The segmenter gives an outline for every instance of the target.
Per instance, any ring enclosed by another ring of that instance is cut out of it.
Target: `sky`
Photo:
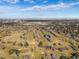
[[[0,18],[13,18],[11,19],[20,18],[24,19],[33,18],[79,18],[79,0],[0,0]]]

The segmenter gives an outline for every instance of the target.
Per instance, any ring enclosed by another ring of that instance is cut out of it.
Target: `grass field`
[[[69,22],[71,23],[57,22],[59,23],[55,22],[54,23],[52,22],[3,22],[1,23],[0,24],[0,59],[72,59],[76,58],[74,59],[79,59],[79,24],[74,22],[73,23]]]

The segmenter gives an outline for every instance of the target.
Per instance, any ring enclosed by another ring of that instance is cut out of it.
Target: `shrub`
[[[18,56],[19,56],[20,51],[16,49],[10,49],[9,52],[10,55],[14,53]]]
[[[40,47],[44,44],[40,41],[38,45]]]

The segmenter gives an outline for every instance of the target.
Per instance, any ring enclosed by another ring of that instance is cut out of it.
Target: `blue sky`
[[[26,18],[24,19],[29,18],[79,18],[79,0],[0,0],[0,18]]]

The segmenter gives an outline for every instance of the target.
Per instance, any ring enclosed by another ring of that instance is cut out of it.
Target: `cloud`
[[[20,1],[21,0],[4,0],[0,1],[1,2],[3,3],[6,2],[14,4]]]
[[[67,4],[62,2],[58,4],[46,5],[41,6],[37,5],[30,7],[28,7],[21,9],[22,11],[29,10],[54,10],[67,8],[71,7],[75,5],[78,5],[79,3],[79,2]]]
[[[25,2],[34,3],[36,1],[30,0],[24,0]]]
[[[30,7],[23,7],[25,8],[14,6],[16,7],[12,6],[14,7],[6,5],[4,6],[0,5],[0,14],[1,14],[5,13],[3,14],[10,13],[15,13],[20,12],[18,13],[25,11],[38,11],[51,10],[57,10],[71,7],[79,4],[79,2],[67,4],[62,2],[58,4],[46,5],[37,5]]]
[[[77,5],[79,4],[79,1],[75,3],[73,3],[69,4],[72,5],[70,6]]]
[[[20,11],[19,7],[15,7],[9,6],[0,6],[0,14],[14,13],[19,12],[20,12]]]
[[[65,8],[69,7],[70,6],[63,3],[59,3],[61,4],[50,5],[46,5],[42,6],[36,5],[31,7],[27,7],[23,9],[21,9],[22,11],[27,10],[53,10]]]

